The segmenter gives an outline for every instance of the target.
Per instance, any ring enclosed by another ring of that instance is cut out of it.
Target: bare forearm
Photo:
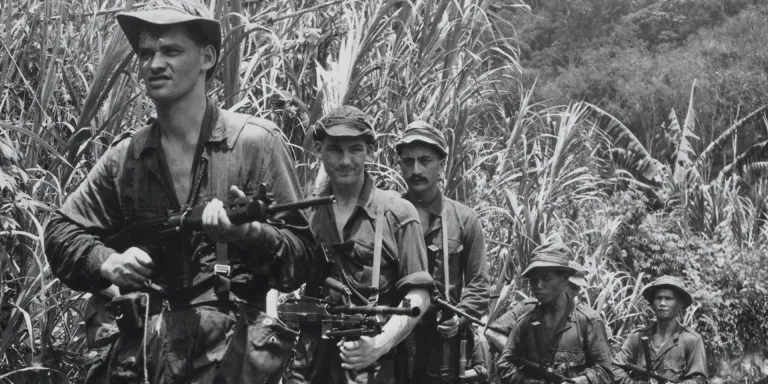
[[[418,317],[401,316],[403,315],[392,316],[382,328],[382,333],[377,336],[384,350],[389,351],[405,339],[411,332],[430,305],[430,299],[429,292],[425,289],[413,289],[406,294],[405,299],[410,300],[411,307],[420,307],[420,313]]]

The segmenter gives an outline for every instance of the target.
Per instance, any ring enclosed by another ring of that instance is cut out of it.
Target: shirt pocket
[[[359,285],[358,287],[368,293],[372,283],[373,273],[374,245],[363,242],[354,242],[354,251],[352,257],[357,261],[351,265],[361,266],[360,270],[354,271],[353,274]],[[379,293],[383,293],[389,291],[393,276],[390,270],[393,264],[388,256],[384,246],[382,244],[382,250],[379,279]]]
[[[673,374],[674,376],[679,378],[683,371],[685,364],[683,360],[671,358],[668,358],[663,361],[662,368],[665,377],[669,374]]]
[[[441,292],[444,291],[444,286],[445,280],[444,273],[444,260],[442,235],[438,235],[433,239],[432,244],[428,247],[430,259],[434,260],[434,267],[431,272],[436,284]],[[449,285],[456,285],[461,282],[462,275],[461,260],[461,253],[463,250],[463,245],[461,241],[457,239],[449,237],[448,242],[448,253],[449,269],[450,273],[449,280]]]

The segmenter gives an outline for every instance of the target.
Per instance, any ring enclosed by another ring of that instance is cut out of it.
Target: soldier
[[[480,318],[487,312],[490,296],[484,235],[477,215],[469,208],[443,195],[438,185],[448,152],[446,140],[441,132],[425,121],[415,121],[407,127],[396,147],[403,176],[408,186],[408,190],[404,197],[414,205],[418,212],[427,248],[429,270],[435,280],[436,289],[440,296],[475,318]],[[469,326],[468,320],[453,313],[447,318],[439,319],[440,312],[434,304],[415,329],[413,334],[416,351],[413,367],[412,383],[455,383],[459,375],[459,362],[461,350],[459,332]],[[474,338],[467,335],[465,357],[472,356]]]
[[[433,289],[433,282],[427,270],[426,254],[417,213],[413,206],[394,192],[380,190],[374,186],[374,179],[365,169],[365,160],[373,154],[375,138],[372,119],[360,110],[350,106],[342,106],[331,111],[316,124],[314,131],[315,149],[321,158],[330,182],[320,190],[320,195],[336,195],[337,205],[317,208],[311,216],[310,225],[319,247],[323,250],[326,263],[316,267],[306,289],[306,295],[318,298],[321,286],[324,297],[331,302],[341,303],[341,296],[324,285],[325,277],[333,277],[351,289],[352,304],[361,305],[374,304],[396,306],[405,298],[424,313],[430,302],[429,292]],[[345,340],[339,341],[321,339],[320,330],[303,326],[293,365],[287,376],[287,383],[394,383],[396,347],[413,329],[420,317],[392,316],[383,327],[383,332],[375,337],[362,336],[358,341]]]
[[[295,202],[302,196],[290,156],[280,130],[271,122],[219,109],[205,94],[205,82],[212,77],[222,44],[220,26],[200,0],[152,0],[143,10],[118,14],[118,21],[137,57],[148,97],[156,104],[157,120],[110,148],[51,219],[46,229],[46,253],[54,274],[72,289],[95,292],[114,284],[122,295],[113,299],[121,332],[106,361],[107,369],[93,369],[86,382],[155,383],[179,382],[206,383],[278,382],[295,339],[295,333],[264,312],[265,296],[271,287],[285,292],[297,289],[306,279],[313,260],[311,250],[312,236],[306,218],[299,210],[275,214],[269,224],[256,222],[235,225],[229,222],[221,200],[258,191],[262,183],[267,184],[277,203]],[[206,203],[201,219],[204,230],[184,236],[169,233],[157,247],[141,249],[134,246],[120,253],[105,244],[105,238],[122,230],[128,223]]]
[[[680,315],[684,309],[692,304],[693,300],[690,294],[686,291],[681,278],[670,276],[662,276],[644,289],[642,295],[649,302],[656,316],[656,321],[645,328],[634,331],[628,338],[615,358],[613,371],[617,383],[626,384],[663,382],[664,380],[650,378],[635,368],[646,369],[646,361],[642,343],[644,337],[648,337],[652,372],[673,382],[689,384],[707,384],[706,360],[704,344],[701,335],[683,326],[679,321]]]
[[[529,298],[515,304],[486,329],[485,335],[494,351],[502,352],[514,325],[520,317],[534,308],[539,301],[535,298]],[[586,287],[588,284],[585,277],[586,271],[577,269],[577,272],[568,279],[568,294],[576,300],[578,300],[579,291],[582,287]]]
[[[577,384],[612,383],[610,352],[604,324],[599,315],[585,304],[575,302],[566,287],[568,279],[577,270],[568,264],[570,249],[555,234],[534,250],[534,256],[522,275],[528,278],[534,295],[538,300],[536,307],[524,315],[515,326],[498,363],[499,375],[502,383],[539,383],[553,380],[552,372],[570,379]]]

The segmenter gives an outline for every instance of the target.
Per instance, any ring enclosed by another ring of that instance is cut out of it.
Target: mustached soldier
[[[302,328],[295,359],[287,378],[287,383],[394,383],[396,347],[411,331],[430,303],[429,293],[433,287],[433,282],[427,270],[427,261],[417,213],[413,206],[394,192],[381,190],[375,187],[373,176],[366,171],[365,162],[373,153],[375,138],[372,120],[367,114],[352,106],[342,106],[331,111],[318,122],[314,131],[315,149],[321,159],[328,176],[328,184],[321,189],[320,195],[335,195],[338,204],[316,208],[309,221],[314,235],[328,262],[315,269],[307,287],[307,295],[317,297],[321,287],[326,300],[339,304],[343,301],[339,294],[323,284],[327,276],[334,278],[350,288],[352,304],[359,305],[375,304],[395,307],[407,298],[411,306],[420,308],[420,314],[417,318],[398,315],[391,316],[382,327],[382,332],[374,337],[363,336],[358,340],[321,339],[321,330],[306,326]],[[378,258],[375,249],[381,249]]]
[[[487,312],[490,298],[484,235],[477,215],[469,208],[443,195],[438,186],[448,152],[447,143],[442,132],[426,122],[418,120],[408,125],[396,147],[403,177],[408,186],[408,191],[403,197],[412,203],[418,211],[427,251],[429,270],[435,280],[436,289],[442,297],[473,317],[480,318]],[[465,356],[468,360],[472,355],[474,337],[468,319],[452,314],[438,320],[438,308],[433,305],[432,309],[426,314],[413,333],[416,353],[413,364],[412,383],[449,383],[458,382],[459,372],[467,367],[459,367],[461,338],[467,339]],[[459,332],[469,332],[463,336]]]
[[[558,235],[553,235],[533,251],[534,256],[522,275],[528,278],[534,295],[538,300],[536,307],[524,315],[515,326],[498,363],[497,369],[502,383],[539,383],[551,381],[549,370],[578,384],[612,383],[610,348],[607,339],[605,326],[598,313],[581,302],[576,303],[566,287],[569,279],[576,271],[568,262],[570,251]]]
[[[618,384],[657,383],[664,380],[651,378],[646,374],[625,368],[629,365],[646,370],[646,361],[643,344],[643,337],[647,340],[649,346],[652,372],[668,380],[686,384],[707,384],[706,360],[704,344],[701,335],[683,326],[679,321],[680,315],[684,309],[692,304],[693,300],[691,296],[686,290],[681,279],[673,276],[662,276],[644,289],[642,295],[649,302],[657,319],[647,327],[631,333],[614,359],[613,371]]]
[[[256,222],[234,225],[227,217],[221,200],[258,192],[262,183],[268,185],[276,203],[296,202],[302,195],[287,147],[279,129],[271,122],[219,109],[205,94],[205,83],[214,73],[222,43],[220,26],[200,0],[153,0],[140,11],[120,13],[117,20],[138,58],[147,96],[156,104],[157,120],[110,148],[52,218],[46,229],[46,253],[54,274],[72,289],[95,292],[115,284],[123,295],[112,300],[135,310],[135,319],[145,323],[122,329],[103,366],[93,369],[86,382],[143,383],[208,383],[277,382],[294,342],[295,333],[264,313],[265,297],[270,288],[291,292],[305,281],[313,260],[310,246],[313,242],[307,220],[300,211],[288,211],[271,216],[270,224]],[[105,245],[105,237],[123,230],[131,221],[145,219],[206,203],[202,218],[203,231],[185,235],[169,234],[157,248],[144,250],[133,246],[121,253]]]

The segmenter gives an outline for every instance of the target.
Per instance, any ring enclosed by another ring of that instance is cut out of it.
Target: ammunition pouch
[[[135,292],[113,298],[111,302],[107,304],[107,308],[115,315],[115,321],[120,332],[129,336],[134,336],[142,333],[145,328],[145,318],[158,313],[162,310],[162,303],[154,304],[153,300],[149,299],[149,294]],[[152,313],[147,313],[147,306],[148,304],[156,308],[149,308]]]

